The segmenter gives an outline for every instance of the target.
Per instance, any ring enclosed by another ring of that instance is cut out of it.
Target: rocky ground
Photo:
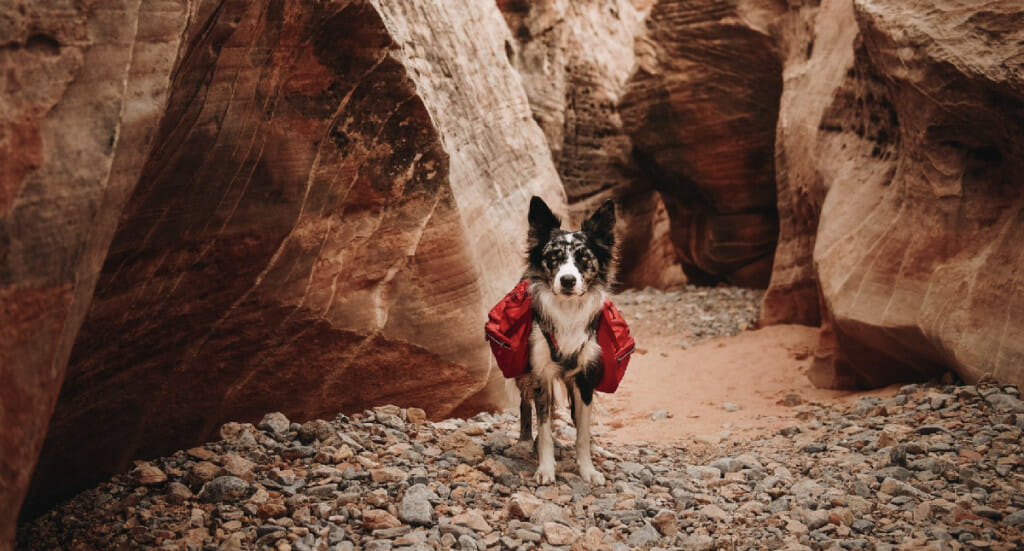
[[[678,338],[676,344],[685,347],[710,338],[735,335],[745,330],[756,327],[763,291],[736,287],[703,287],[688,285],[672,292],[652,289],[622,291],[613,297],[614,302],[629,322],[633,334],[645,336],[670,335]]]
[[[559,549],[768,549],[1019,548],[1024,544],[1024,467],[1021,450],[1024,404],[1013,387],[911,385],[889,398],[867,397],[846,406],[793,402],[794,423],[771,435],[716,444],[601,443],[596,464],[609,480],[603,487],[590,487],[573,474],[572,428],[561,418],[557,432],[561,442],[558,483],[539,487],[532,480],[535,456],[513,445],[517,430],[513,416],[483,414],[465,421],[426,422],[422,410],[382,407],[360,414],[298,424],[275,412],[256,425],[231,423],[221,427],[222,440],[147,462],[84,493],[19,529],[20,549],[276,549],[280,550]]]

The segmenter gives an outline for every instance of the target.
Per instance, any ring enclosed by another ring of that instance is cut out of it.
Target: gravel
[[[624,291],[614,296],[613,300],[630,324],[632,332],[639,335],[669,335],[680,339],[675,343],[684,348],[715,337],[735,335],[746,330],[756,328],[764,291],[734,287],[701,287],[689,285],[676,291],[664,291],[649,289]]]
[[[542,487],[534,484],[535,455],[515,445],[517,421],[512,414],[481,414],[469,420],[424,421],[423,411],[386,406],[354,415],[298,425],[275,413],[257,425],[230,422],[221,429],[222,440],[139,464],[18,528],[19,549],[274,549],[279,550],[426,549],[770,549],[1019,548],[1024,545],[1024,465],[1021,444],[1024,415],[1015,412],[1016,389],[996,385],[962,386],[927,384],[904,387],[896,397],[867,397],[847,405],[799,404],[792,427],[770,436],[710,444],[693,442],[617,444],[601,441],[595,463],[609,481],[603,486],[588,486],[574,474],[574,450],[569,439],[560,439],[557,483]]]

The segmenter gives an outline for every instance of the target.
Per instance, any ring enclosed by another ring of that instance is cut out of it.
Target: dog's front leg
[[[535,481],[539,484],[552,484],[555,480],[555,466],[551,419],[554,397],[550,383],[543,382],[536,388],[535,399],[538,427],[537,443],[538,455],[538,466],[535,476]]]
[[[527,376],[519,379],[517,383],[520,393],[520,435],[518,441],[518,445],[529,451],[533,445],[532,421],[533,411],[533,397],[534,391],[531,377]]]
[[[587,483],[597,485],[605,485],[605,479],[603,475],[594,468],[591,456],[591,436],[590,432],[593,391],[588,387],[582,390],[580,384],[571,384],[572,389],[574,406],[574,421],[577,429],[576,440],[576,446],[577,464],[581,478]]]

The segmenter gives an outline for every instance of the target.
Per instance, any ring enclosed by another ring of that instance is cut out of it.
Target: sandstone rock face
[[[814,378],[821,384],[875,386],[896,380],[931,375],[949,366],[970,382],[987,376],[1019,385],[1024,384],[1024,266],[1020,244],[1024,234],[1024,194],[1019,183],[1024,164],[1024,52],[1024,17],[1017,2],[987,2],[982,9],[959,2],[899,2],[895,0],[856,0],[854,7],[860,34],[851,71],[836,90],[833,102],[824,113],[820,129],[820,169],[828,188],[813,253],[825,306],[831,316],[834,356],[820,358]]]
[[[670,217],[672,242],[688,277],[696,282],[728,281],[739,285],[764,287],[768,283],[778,228],[772,147],[782,85],[782,64],[772,32],[785,9],[773,2],[755,1],[739,2],[662,0],[654,4],[647,19],[646,34],[637,44],[638,67],[630,80],[621,103],[622,116],[641,169],[660,192]]]
[[[820,166],[820,139],[829,132],[822,128],[823,117],[832,104],[835,92],[853,66],[853,43],[858,33],[851,0],[826,0],[792,6],[778,26],[778,39],[783,57],[783,85],[775,143],[776,182],[779,217],[779,236],[770,283],[763,302],[760,321],[762,325],[785,323],[819,325],[822,321],[817,275],[813,260],[813,252],[826,185]]]
[[[59,2],[5,2],[0,8],[0,66],[5,88],[0,100],[0,245],[0,550],[12,545],[17,514],[41,446],[76,333],[82,321],[121,208],[138,179],[146,152],[164,107],[172,67],[189,13],[185,5],[169,2],[99,0],[88,5]],[[158,3],[160,18],[142,16]]]
[[[60,231],[93,240],[88,222],[110,227],[111,245],[99,247],[93,271],[79,270],[63,249],[52,256],[67,274],[28,301],[4,301],[3,315],[52,328],[55,337],[29,339],[18,325],[0,353],[30,355],[50,350],[61,335],[59,321],[37,320],[26,307],[52,298],[69,309],[73,282],[98,278],[93,299],[85,292],[75,306],[89,309],[78,333],[26,507],[45,504],[104,474],[125,469],[131,459],[159,454],[211,437],[222,421],[257,420],[264,412],[279,410],[298,420],[388,402],[421,407],[434,417],[497,406],[501,382],[480,333],[481,314],[513,284],[522,270],[527,200],[537,193],[565,213],[565,199],[540,130],[531,120],[526,97],[504,49],[510,35],[497,7],[468,0],[438,4],[359,0],[326,4],[186,1],[168,15],[166,4],[142,2],[135,15],[140,33],[151,26],[174,37],[175,47],[160,52],[158,73],[170,89],[155,116],[115,142],[136,162],[134,174],[116,165],[109,172],[125,177],[120,202],[99,196],[84,223]],[[67,195],[63,179],[38,173],[80,165],[79,160],[45,155],[25,173]],[[149,36],[122,37],[125,70],[151,47]],[[28,238],[7,227],[1,237],[15,244],[4,260],[11,266]],[[137,96],[129,89],[113,95],[126,118]],[[52,407],[58,375],[35,394]],[[18,292],[23,279],[18,271],[4,284]],[[64,361],[46,358],[46,365],[60,374]],[[12,466],[26,473],[32,463],[26,458]],[[9,500],[15,511],[23,486]],[[34,187],[24,185],[15,205]],[[83,46],[84,56],[101,55]]]
[[[660,196],[633,160],[632,143],[623,126],[618,107],[635,63],[633,52],[637,35],[644,31],[643,21],[651,2],[623,0],[597,0],[593,1],[547,0],[540,1],[502,0],[498,2],[515,40],[509,51],[528,95],[533,116],[543,130],[569,199],[571,223],[577,225],[608,198],[617,202],[617,231],[621,254],[618,283],[628,287],[670,287],[686,281],[669,239],[668,214]]]

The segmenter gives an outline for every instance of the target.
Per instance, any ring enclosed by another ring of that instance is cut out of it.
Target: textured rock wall
[[[623,125],[618,106],[634,66],[634,45],[637,35],[644,31],[643,21],[651,2],[623,0],[553,0],[535,1],[498,1],[515,41],[509,44],[509,53],[526,90],[534,118],[543,129],[570,204],[570,217],[576,226],[608,198],[617,202],[617,233],[622,254],[617,281],[624,287],[669,287],[686,282],[669,237],[668,214],[660,196],[634,162],[631,141]]]
[[[697,282],[728,281],[739,285],[764,287],[768,284],[778,229],[773,154],[773,142],[782,84],[782,64],[772,30],[784,13],[784,6],[764,1],[739,2],[719,0],[684,1],[664,0],[655,3],[646,22],[646,35],[637,42],[638,66],[631,78],[621,104],[622,115],[640,167],[662,195],[669,213],[672,241],[688,277]]]
[[[819,325],[822,319],[817,274],[813,261],[813,252],[820,214],[826,191],[826,182],[819,166],[821,136],[829,133],[822,126],[823,117],[834,101],[834,95],[853,66],[853,44],[858,32],[851,0],[825,0],[821,2],[793,2],[778,28],[778,38],[783,58],[783,86],[775,142],[775,159],[779,234],[770,283],[762,305],[760,324],[793,323]]]
[[[120,210],[138,177],[166,99],[169,77],[189,11],[185,4],[170,2],[96,0],[88,5],[54,1],[6,2],[0,5],[0,69],[4,91],[0,98],[0,239],[0,549],[8,548],[13,539],[16,518],[54,406],[72,344],[81,323]],[[160,10],[160,18],[144,17],[142,12]]]
[[[928,376],[950,367],[970,382],[984,377],[1024,385],[1024,274],[1020,243],[1024,233],[1024,193],[1019,184],[1024,162],[1024,17],[1017,2],[989,2],[983,7],[950,1],[922,3],[873,0],[855,0],[854,7],[860,33],[851,72],[839,87],[821,122],[820,167],[828,186],[813,254],[831,327],[823,342],[833,353],[821,356],[813,376],[821,384],[874,386],[912,377]]]
[[[53,130],[76,140],[98,118],[116,129],[119,114],[139,127],[97,133],[99,168],[75,155],[42,154],[28,160],[15,206],[37,187],[50,187],[55,197],[80,197],[56,171],[95,170],[89,185],[108,171],[124,178],[118,193],[89,198],[82,224],[28,203],[24,212],[41,220],[34,228],[3,218],[8,295],[26,283],[22,250],[59,236],[93,242],[92,228],[110,228],[91,265],[80,268],[70,255],[84,245],[63,243],[41,274],[64,268],[62,279],[34,294],[36,302],[4,300],[4,315],[26,320],[25,329],[5,327],[3,353],[32,372],[57,373],[25,395],[52,407],[64,361],[58,357],[26,362],[50,350],[62,334],[61,320],[36,319],[30,310],[60,311],[38,303],[51,296],[81,309],[85,319],[77,337],[26,505],[29,511],[105,474],[124,469],[131,459],[166,452],[209,437],[224,420],[252,420],[268,410],[282,410],[297,420],[391,401],[421,407],[434,417],[498,405],[501,383],[480,334],[480,315],[516,280],[522,268],[527,199],[538,193],[565,213],[564,196],[540,130],[531,120],[526,98],[504,50],[510,35],[496,6],[468,1],[429,5],[416,2],[238,2],[143,3],[102,36],[118,36],[121,76],[109,75],[112,53],[82,42],[80,56],[106,56],[95,79],[119,82],[122,89],[107,91],[94,82],[83,103],[110,95],[111,112],[106,119],[54,92]],[[133,62],[143,63],[164,82],[163,98],[125,83]],[[33,456],[9,463],[22,477],[4,498],[15,512]],[[135,162],[134,172],[100,155],[114,144]],[[49,409],[12,407],[5,398],[3,412],[45,420]],[[74,295],[73,282],[97,280],[94,297]],[[135,101],[155,104],[149,119],[140,119],[131,108]],[[23,431],[38,449],[44,421]],[[170,36],[168,48],[151,53],[160,32]],[[37,336],[39,327],[52,327],[53,337]],[[138,37],[113,32],[138,27]],[[65,330],[68,350],[76,332]]]

